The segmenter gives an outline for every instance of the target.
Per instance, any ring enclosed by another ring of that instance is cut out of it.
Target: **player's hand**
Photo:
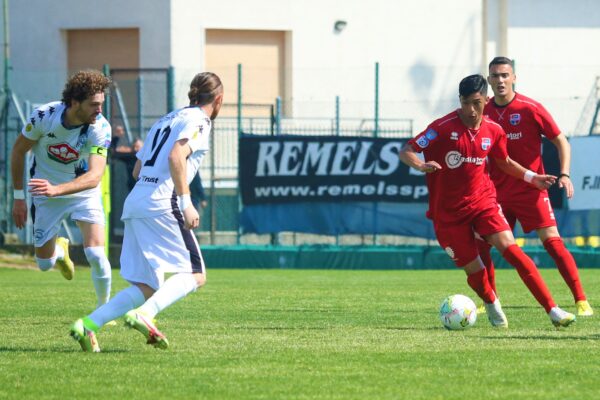
[[[419,169],[421,172],[430,173],[437,172],[435,171],[440,170],[443,168],[435,161],[428,161],[420,165]]]
[[[60,194],[56,186],[53,185],[45,179],[33,178],[28,183],[29,188],[29,192],[30,192],[32,196],[39,196],[54,197],[60,195]]]
[[[571,199],[574,193],[574,188],[569,176],[563,175],[558,179],[558,187],[562,189],[563,187],[565,190],[565,192],[568,199]]]
[[[183,212],[184,220],[184,228],[187,229],[194,229],[198,227],[199,225],[199,215],[196,209],[193,205],[189,204],[187,207]]]
[[[26,223],[27,219],[27,205],[25,200],[19,199],[15,199],[13,203],[13,207],[12,214],[15,225],[19,230],[24,227]]]
[[[545,190],[547,189],[555,183],[557,179],[556,176],[550,175],[544,175],[536,174],[532,179],[531,184],[533,185],[540,190]]]

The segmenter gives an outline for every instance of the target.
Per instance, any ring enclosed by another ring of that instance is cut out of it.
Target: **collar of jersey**
[[[504,105],[498,105],[495,101],[495,96],[492,100],[495,107],[500,108],[505,108],[511,104],[517,98],[518,94],[519,93],[515,92],[515,95],[512,100],[508,103]]]
[[[81,127],[85,125],[86,124],[82,124],[73,126],[67,126],[65,122],[65,118],[66,112],[68,109],[66,106],[61,115],[61,124],[65,129],[70,130],[76,129]]]

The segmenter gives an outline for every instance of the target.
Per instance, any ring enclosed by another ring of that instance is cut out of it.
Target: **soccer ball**
[[[469,327],[475,324],[477,317],[477,308],[474,302],[469,297],[459,294],[448,296],[442,303],[440,309],[440,319],[444,327],[449,330],[461,330]]]

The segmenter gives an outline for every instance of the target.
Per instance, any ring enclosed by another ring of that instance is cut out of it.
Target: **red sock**
[[[578,270],[574,259],[571,253],[568,251],[560,237],[552,237],[543,242],[544,247],[554,260],[560,273],[570,289],[574,297],[575,301],[586,300],[586,297],[579,279]]]
[[[476,242],[479,254],[482,261],[487,271],[488,280],[490,285],[492,289],[497,296],[498,293],[496,288],[495,279],[495,267],[491,257],[491,247],[488,243],[483,240],[477,239]]]
[[[467,275],[467,281],[469,285],[485,303],[492,303],[495,301],[496,297],[489,283],[487,275],[486,269],[484,268],[473,274]]]
[[[503,254],[503,257],[516,269],[522,280],[539,303],[548,313],[555,304],[549,290],[539,272],[534,262],[524,253],[520,247],[515,244],[513,244],[506,249]]]

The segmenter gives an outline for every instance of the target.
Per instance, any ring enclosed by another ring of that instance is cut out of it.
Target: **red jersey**
[[[496,105],[493,97],[486,105],[484,112],[489,118],[501,125],[506,133],[508,155],[514,160],[523,166],[539,174],[545,174],[541,155],[542,135],[550,139],[556,138],[561,132],[557,125],[547,110],[539,102],[517,93],[512,101],[504,106]],[[510,200],[523,201],[535,193],[536,198],[540,194],[539,190],[522,180],[508,175],[501,171],[494,162],[490,162],[490,175],[496,187],[499,201]]]
[[[427,184],[429,192],[429,209],[427,216],[437,223],[464,223],[481,211],[496,206],[496,191],[486,171],[486,157],[490,154],[493,158],[507,159],[506,136],[500,126],[487,118],[483,118],[479,129],[470,129],[463,124],[459,117],[458,112],[454,111],[430,124],[427,129],[409,141],[415,151],[423,153],[426,161],[435,161],[442,166],[442,170],[426,174]]]

